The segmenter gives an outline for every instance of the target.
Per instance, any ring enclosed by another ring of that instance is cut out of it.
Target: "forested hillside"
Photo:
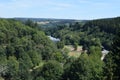
[[[120,66],[120,34],[119,30],[120,26],[120,18],[111,18],[109,19],[105,19],[93,20],[85,22],[80,22],[72,23],[72,22],[68,25],[64,25],[62,24],[56,27],[42,28],[36,23],[29,20],[23,23],[19,21],[12,19],[0,19],[0,80],[119,80],[120,78],[119,74],[120,70],[119,66]],[[102,52],[101,52],[103,47],[109,50],[109,52],[105,58],[105,59],[101,60]],[[56,42],[51,41],[48,36],[49,35],[60,39],[60,41]],[[69,53],[76,54],[80,54],[75,57],[72,54],[70,57]]]
[[[35,75],[32,77],[32,71],[34,74],[34,70],[33,69],[38,66],[39,68],[39,65],[43,64],[43,61],[51,60],[55,60],[55,53],[57,53],[57,49],[55,45],[42,31],[38,31],[37,29],[26,26],[18,21],[14,20],[10,20],[0,19],[0,75],[6,80],[33,80],[33,78]]]
[[[109,50],[110,50],[111,45],[113,38],[119,30],[120,26],[120,19],[119,17],[117,18],[104,19],[92,20],[88,21],[83,23],[84,22],[77,22],[73,24],[67,25],[69,26],[63,25],[64,26],[59,26],[56,28],[50,28],[45,30],[46,34],[51,35],[55,37],[62,39],[60,40],[62,41],[66,44],[69,45],[67,44],[72,44],[72,46],[75,42],[76,43],[80,45],[83,45],[86,50],[87,48],[88,50],[89,46],[94,45],[102,46]]]
[[[109,33],[116,34],[117,31],[119,31],[120,25],[120,17],[116,17],[118,18],[113,18],[103,19],[93,20],[88,22],[84,25],[85,27],[83,28],[87,29],[89,27],[94,28],[95,27],[99,27],[101,32],[102,31]]]

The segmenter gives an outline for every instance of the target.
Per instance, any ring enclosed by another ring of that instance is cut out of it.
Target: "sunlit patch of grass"
[[[76,58],[80,56],[82,52],[82,46],[78,46],[76,51],[75,49],[74,51],[74,47],[71,45],[65,45],[64,48],[67,48],[69,51],[68,56],[71,57],[76,57]]]

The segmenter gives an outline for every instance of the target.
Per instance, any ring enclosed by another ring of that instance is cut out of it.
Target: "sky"
[[[67,19],[90,19],[107,18],[116,17],[120,16],[120,0],[0,0],[0,17],[7,18],[19,17],[36,18],[50,18]]]

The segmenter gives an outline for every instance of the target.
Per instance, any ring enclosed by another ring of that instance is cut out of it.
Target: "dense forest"
[[[80,45],[83,45],[86,50],[87,48],[88,50],[89,46],[94,45],[92,46],[97,45],[102,46],[106,49],[110,50],[112,41],[114,37],[119,30],[120,26],[120,19],[119,17],[117,18],[104,19],[92,20],[84,22],[80,22],[72,23],[68,25],[61,25],[55,28],[48,28],[44,29],[44,30],[47,35],[51,35],[55,37],[60,38],[62,42],[63,41],[65,44],[69,45],[67,44],[72,44],[72,46],[75,42],[76,43]]]
[[[36,22],[29,20],[25,20],[27,21],[23,22],[13,19],[0,19],[0,80],[120,80],[120,63],[120,30],[120,18],[118,17],[119,18],[102,19],[85,21],[81,22],[71,22],[68,24],[62,24],[62,23],[56,26],[45,28],[41,27],[41,25]],[[105,60],[101,60],[101,56],[102,56],[101,52],[103,48],[109,50],[109,52],[104,59]],[[60,41],[56,42],[50,40],[49,35],[60,39]],[[80,54],[80,55],[76,57],[68,55],[72,52],[74,52],[74,54]],[[73,50],[72,50],[67,47],[71,47],[71,45]],[[82,48],[81,50],[79,49]]]

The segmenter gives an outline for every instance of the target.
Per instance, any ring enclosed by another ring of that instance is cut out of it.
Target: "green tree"
[[[114,40],[113,39],[112,49],[112,53],[111,53],[107,55],[112,55],[110,57],[112,58],[113,64],[114,65],[116,66],[113,66],[113,80],[119,80],[120,78],[120,32],[118,32]],[[109,67],[109,66],[108,65],[108,67]]]
[[[39,54],[35,51],[29,51],[28,54],[29,55],[34,66],[40,65],[38,64],[41,62],[42,58],[40,54]]]
[[[21,80],[32,80],[33,78],[32,74],[31,76],[30,68],[28,64],[29,62],[26,61],[21,58],[19,58],[19,76]],[[27,63],[27,64],[26,65],[26,63]]]
[[[82,55],[81,56],[81,57],[74,61],[71,65],[69,72],[66,74],[69,74],[67,78],[67,79],[64,80],[90,80],[91,74],[90,70],[91,72],[89,60],[88,57],[88,55],[86,54]],[[87,57],[87,58],[86,59],[86,57]]]
[[[0,47],[0,77],[1,75],[5,76],[7,71],[7,58],[5,53],[5,49],[1,46]]]
[[[36,23],[35,24],[32,20],[28,19],[25,23],[27,25],[33,28],[34,28]]]
[[[114,70],[115,65],[113,61],[111,53],[112,54],[114,53],[110,52],[108,53],[110,54],[106,55],[104,62],[105,61],[104,74],[104,80],[114,80],[114,76],[113,75],[115,74],[113,73],[115,69]]]
[[[58,43],[57,41],[57,47],[60,49],[64,48],[64,42],[63,41],[59,41]]]
[[[3,44],[5,42],[6,38],[6,37],[5,33],[1,32],[0,33],[0,44]]]
[[[57,52],[53,54],[55,55],[54,56],[55,60],[61,63],[65,62],[65,60],[63,54],[59,52]]]
[[[44,78],[40,76],[41,77],[37,77],[36,80],[46,80]]]
[[[106,61],[106,66],[107,66],[107,68],[110,68],[110,71],[109,74],[111,74],[111,76],[109,76],[107,75],[108,79],[111,79],[111,80],[119,80],[120,79],[120,31],[118,32],[114,40],[113,40],[113,44],[112,44],[112,52],[107,55],[109,55],[107,61]],[[109,60],[109,57],[111,60]],[[110,65],[110,63],[113,65]],[[108,66],[107,64],[109,64]],[[111,61],[112,60],[112,62]],[[112,69],[111,69],[112,68]]]
[[[61,64],[55,61],[48,61],[46,64],[45,63],[41,72],[43,73],[41,75],[43,76],[45,80],[62,80],[59,78],[61,78],[63,71],[63,69]]]
[[[8,65],[8,68],[7,75],[6,75],[8,79],[13,80],[18,80],[19,78],[18,72],[19,70],[19,63],[14,56],[10,56],[8,60],[7,67]]]
[[[74,43],[74,50],[77,50],[78,46],[78,44],[76,43]]]
[[[103,68],[102,70],[103,64],[103,62],[99,59],[101,58],[95,58],[93,55],[92,57],[87,55],[86,53],[83,53],[79,58],[72,63],[69,71],[67,74],[69,74],[67,78],[64,80],[68,80],[66,79],[71,80],[100,80],[104,77],[102,77]]]
[[[31,59],[27,53],[23,52],[24,53],[20,53],[20,55],[19,59],[24,62],[24,63],[27,69],[28,68],[29,69],[33,67],[33,63],[32,63]]]
[[[101,48],[96,46],[90,46],[88,52],[89,55],[90,53],[90,56],[98,57],[100,59],[102,55],[101,52]]]
[[[30,57],[29,56],[27,52],[26,54],[23,50],[23,52],[19,53],[19,59],[18,57],[19,65],[19,73],[20,79],[25,80],[32,80],[33,76],[31,75],[31,71],[29,71],[33,68],[33,64]]]
[[[13,47],[10,45],[6,47],[6,51],[7,57],[12,56],[14,56],[15,51],[14,47]]]

